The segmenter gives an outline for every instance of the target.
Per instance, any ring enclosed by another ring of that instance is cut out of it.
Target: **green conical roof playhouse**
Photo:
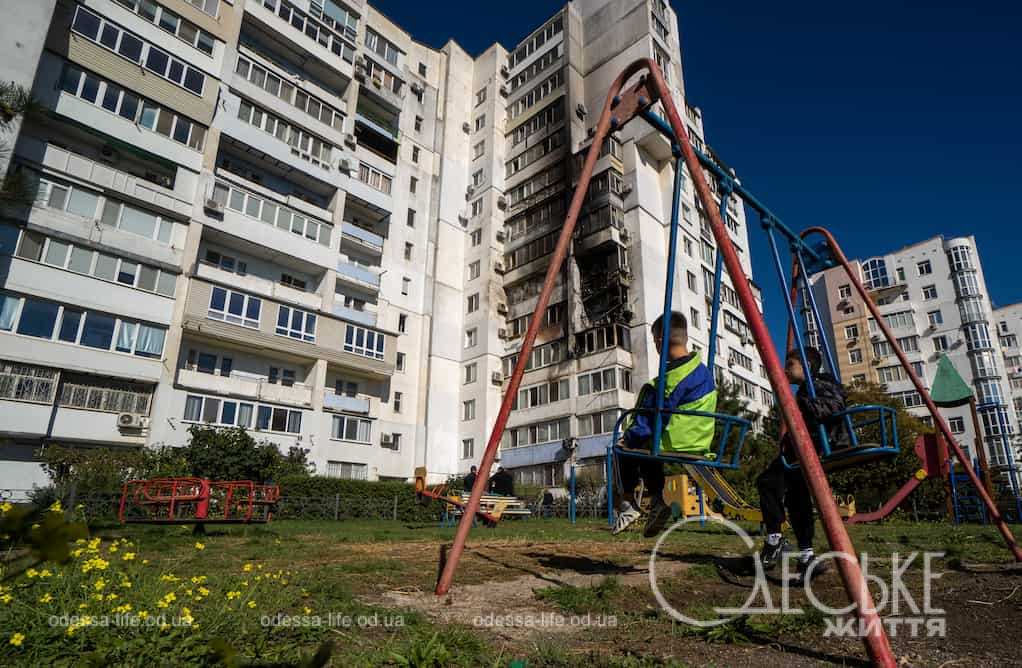
[[[941,355],[930,394],[934,402],[940,407],[954,407],[968,403],[973,394],[972,390],[957,371],[947,355]]]

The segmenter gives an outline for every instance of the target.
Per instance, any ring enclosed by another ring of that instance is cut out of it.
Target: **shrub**
[[[442,504],[437,502],[427,505],[418,503],[413,485],[400,481],[365,481],[299,474],[284,476],[277,481],[281,488],[281,494],[288,499],[318,499],[326,501],[335,497],[343,499],[342,515],[347,518],[366,517],[389,517],[393,511],[394,498],[397,498],[397,514],[399,519],[406,521],[432,521],[438,518]],[[288,517],[286,503],[279,516]]]

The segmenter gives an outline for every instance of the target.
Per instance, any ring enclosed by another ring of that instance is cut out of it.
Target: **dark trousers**
[[[788,470],[779,456],[757,477],[757,486],[760,498],[760,507],[763,514],[763,521],[768,533],[780,533],[785,517],[785,509],[800,549],[812,548],[814,533],[814,514],[812,497],[803,477],[801,470]]]
[[[641,478],[644,482],[646,493],[653,499],[661,499],[665,485],[665,477],[663,464],[658,461],[635,457],[623,456],[616,456],[616,464],[622,491],[633,492]]]

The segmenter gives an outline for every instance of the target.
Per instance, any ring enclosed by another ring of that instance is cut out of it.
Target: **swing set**
[[[844,425],[843,437],[832,442],[821,426],[817,452],[722,217],[729,198],[734,193],[759,215],[770,244],[779,280],[784,290],[789,324],[787,350],[797,350],[807,378],[807,392],[815,396],[796,312],[799,290],[811,274],[840,265],[865,303],[931,413],[940,432],[962,461],[967,461],[947,425],[834,238],[823,228],[810,228],[798,236],[711,158],[694,150],[662,74],[652,59],[639,59],[627,67],[611,85],[538,298],[473,487],[439,577],[435,594],[446,595],[451,585],[517,392],[561,266],[565,259],[598,157],[608,136],[639,116],[669,140],[674,158],[674,181],[663,313],[670,313],[677,253],[682,168],[685,164],[707,215],[717,247],[708,365],[714,362],[723,270],[727,270],[772,387],[797,457],[784,461],[787,467],[801,469],[819,511],[831,549],[846,555],[836,563],[850,601],[854,603],[867,652],[874,665],[897,665],[886,634],[861,571],[861,567],[826,478],[825,469],[860,465],[897,455],[899,449],[892,408],[880,406],[855,406],[834,417]],[[686,412],[717,421],[719,435],[716,450],[710,457],[698,458],[659,451],[665,418],[685,412],[664,410],[667,346],[662,346],[655,409],[645,409],[654,415],[654,437],[649,451],[626,450],[617,446],[621,422],[635,410],[625,412],[615,425],[611,456],[637,457],[710,469],[737,469],[742,445],[751,424],[742,418],[716,413]],[[970,466],[965,469],[1017,561],[1022,561],[1022,551]],[[778,234],[787,240],[792,258],[792,280],[789,286],[777,241]],[[822,321],[811,290],[804,290],[816,327],[822,331]],[[719,211],[703,170],[718,180],[721,192]],[[832,353],[828,349],[825,364],[837,376],[837,370]],[[663,317],[662,341],[669,340],[669,317]],[[652,108],[659,101],[664,117]]]

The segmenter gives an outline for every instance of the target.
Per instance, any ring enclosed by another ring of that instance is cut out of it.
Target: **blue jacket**
[[[649,449],[653,436],[656,402],[656,378],[643,386],[636,403],[636,409],[652,409],[648,412],[633,414],[631,424],[626,430],[623,436],[626,447],[633,449]],[[704,363],[700,363],[677,384],[664,401],[664,410],[675,410],[704,398],[715,392],[715,385],[713,376]],[[667,368],[668,372],[691,361],[697,353],[691,353],[683,357],[669,362]],[[712,418],[693,418],[701,421],[708,420],[712,422]],[[666,430],[669,419],[664,419],[663,425]],[[715,408],[710,408],[711,413]]]

